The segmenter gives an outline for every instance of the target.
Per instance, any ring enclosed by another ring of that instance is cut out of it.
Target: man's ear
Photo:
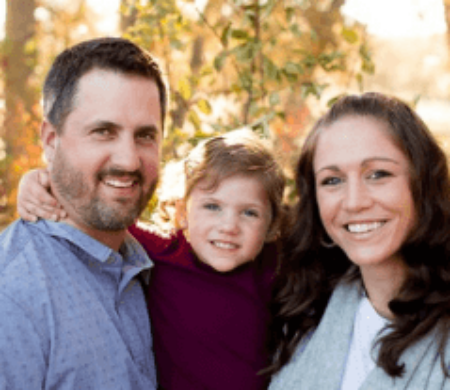
[[[57,141],[58,136],[55,127],[51,123],[46,120],[44,120],[41,126],[41,139],[43,146],[44,152],[47,162],[51,165],[54,157]]]

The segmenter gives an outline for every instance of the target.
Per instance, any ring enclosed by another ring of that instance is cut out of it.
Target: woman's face
[[[393,142],[384,123],[372,117],[352,115],[341,118],[325,128],[319,138],[313,162],[318,206],[323,225],[331,238],[361,270],[398,265],[400,249],[414,226],[416,218],[415,207],[410,187],[409,163],[407,157]]]

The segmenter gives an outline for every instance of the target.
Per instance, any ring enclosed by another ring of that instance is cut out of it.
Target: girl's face
[[[410,187],[409,163],[407,158],[391,139],[384,123],[373,118],[354,115],[344,117],[324,129],[318,141],[313,163],[316,181],[317,201],[322,222],[329,236],[346,254],[350,260],[360,267],[362,272],[379,267],[397,267],[400,259],[399,252],[416,221],[415,207]]]
[[[265,190],[260,180],[256,177],[237,175],[222,180],[217,188],[210,190],[205,189],[204,183],[200,182],[193,188],[186,205],[186,216],[188,236],[193,249],[200,260],[220,272],[230,271],[243,264],[254,260],[263,247],[272,219],[271,206]]]

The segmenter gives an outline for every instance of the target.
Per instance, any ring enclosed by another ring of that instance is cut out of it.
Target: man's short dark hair
[[[164,128],[165,117],[167,109],[168,92],[159,66],[155,60],[149,53],[130,41],[122,38],[113,38],[109,37],[85,41],[65,50],[57,56],[45,80],[43,93],[44,113],[47,119],[56,129],[60,133],[67,117],[73,109],[74,99],[79,81],[83,75],[94,69],[109,70],[123,74],[141,76],[153,80],[157,85],[160,99],[162,128]]]

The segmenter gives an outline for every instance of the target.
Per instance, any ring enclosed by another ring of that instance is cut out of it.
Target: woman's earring
[[[330,239],[328,235],[325,236],[330,240],[328,241],[326,241],[324,235],[322,234],[320,241],[321,246],[322,246],[328,249],[332,248],[336,246],[336,243]]]

